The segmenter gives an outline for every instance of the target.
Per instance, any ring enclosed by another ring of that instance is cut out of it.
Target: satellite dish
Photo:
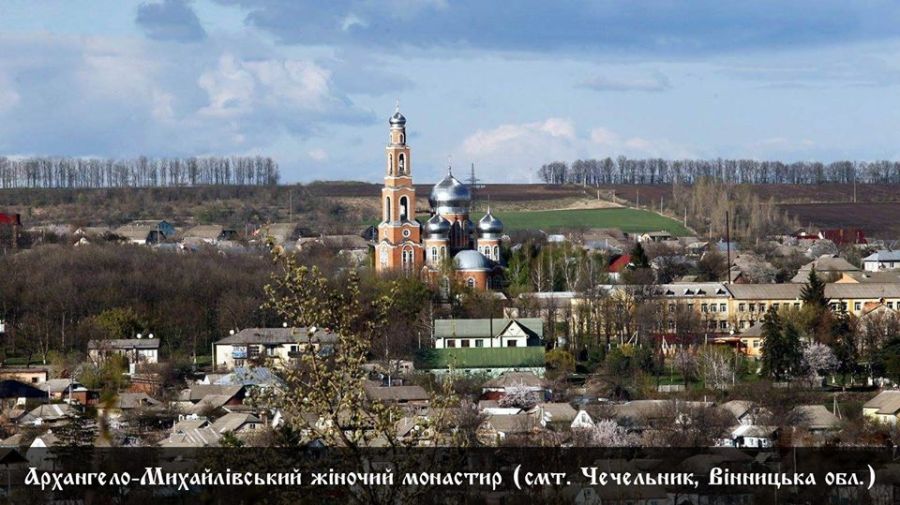
[[[148,336],[149,339],[153,339],[154,338],[154,334],[152,333],[151,332]]]
[[[288,327],[288,323],[287,322],[283,322],[283,327],[286,328]]]
[[[229,331],[229,335],[234,335],[235,333],[235,329],[234,331],[233,329]]]
[[[312,334],[313,334],[317,331],[317,327],[315,326],[311,326],[309,329],[309,333]]]
[[[141,339],[142,338],[142,334],[140,333],[139,332],[136,336],[137,339]]]

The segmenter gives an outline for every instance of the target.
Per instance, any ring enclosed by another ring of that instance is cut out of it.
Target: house
[[[265,423],[258,417],[250,413],[238,412],[231,412],[217,419],[209,426],[213,431],[220,436],[230,433],[240,437],[259,432],[265,427]]]
[[[14,380],[2,380],[0,383],[0,403],[4,410],[14,407],[26,407],[48,402],[48,397],[47,393],[33,386]]]
[[[900,268],[900,251],[884,250],[879,250],[863,259],[863,270],[870,272],[878,272],[884,270],[890,270]]]
[[[307,348],[323,354],[332,352],[339,336],[329,330],[314,327],[306,328],[295,328],[247,328],[213,343],[213,353],[215,366],[220,369],[231,370],[256,363],[271,362],[271,366],[280,367],[300,357]]]
[[[526,437],[540,430],[540,425],[537,419],[533,416],[526,413],[521,413],[514,415],[498,415],[488,416],[482,423],[477,430],[477,437],[485,446],[498,445],[514,437]]]
[[[731,400],[720,405],[719,407],[733,415],[738,425],[742,425],[747,426],[756,424],[757,419],[760,413],[757,406],[754,402],[743,400]]]
[[[129,243],[139,245],[147,245],[160,243],[169,238],[174,237],[176,231],[173,225],[164,220],[137,220],[116,229],[112,232],[117,236],[121,237]]]
[[[264,242],[271,239],[275,245],[281,245],[285,246],[296,241],[299,235],[299,225],[295,223],[272,223],[257,230],[253,235]]]
[[[523,318],[519,319],[443,319],[434,321],[433,334],[435,349],[454,348],[500,348],[538,346],[542,344],[541,340],[543,336],[543,321],[539,318]]]
[[[38,388],[46,392],[51,400],[64,400],[71,389],[73,391],[78,388],[83,387],[79,382],[69,378],[65,378],[61,379],[50,379],[45,382],[38,384]]]
[[[593,428],[595,425],[594,421],[586,410],[579,410],[570,425],[570,429],[586,429]]]
[[[570,427],[579,413],[568,403],[562,402],[549,402],[545,403],[539,403],[527,412],[536,417],[542,427],[551,426],[560,428],[565,427]]]
[[[0,368],[0,380],[13,380],[28,384],[40,385],[46,382],[49,377],[49,370],[45,367],[30,367],[8,368]]]
[[[529,391],[542,396],[549,392],[548,386],[548,382],[536,374],[528,372],[506,372],[486,382],[482,386],[482,392],[485,393],[493,392],[506,393],[509,388],[524,388]]]
[[[900,283],[900,269],[896,270],[886,270],[874,272],[870,271],[844,272],[840,279],[836,280],[835,283]]]
[[[900,391],[894,390],[887,390],[881,392],[873,398],[862,405],[862,413],[864,417],[883,423],[892,425],[897,423],[898,415],[900,415]]]
[[[150,338],[120,339],[92,340],[88,341],[88,356],[91,361],[95,363],[99,363],[111,355],[118,355],[125,356],[128,360],[130,364],[154,364],[159,362],[159,355],[160,339]]]
[[[232,372],[221,374],[207,374],[199,384],[227,385],[236,385],[262,387],[284,387],[284,381],[275,374],[271,369],[264,367],[235,367]]]
[[[839,229],[822,229],[818,234],[818,239],[831,240],[836,246],[847,245],[865,245],[868,243],[863,230],[856,228],[841,228]]]
[[[232,386],[208,385],[194,384],[189,388],[181,391],[178,400],[178,405],[183,411],[191,413],[204,413],[224,407],[243,405],[243,401],[246,396],[246,388],[240,385]]]
[[[773,447],[775,442],[778,438],[778,427],[774,426],[765,426],[741,424],[736,427],[729,433],[727,438],[721,441],[723,446],[728,447],[755,448],[768,448]]]
[[[465,373],[483,373],[496,376],[508,371],[530,371],[542,376],[544,371],[543,322],[540,318],[502,319],[448,319],[435,321],[433,329],[434,348],[421,350],[417,356],[416,368],[427,370],[437,374],[447,373],[451,368],[456,372]]]
[[[815,268],[817,274],[821,279],[830,280],[835,280],[840,278],[844,273],[853,272],[858,272],[860,269],[837,255],[823,255],[811,262],[804,265],[799,269],[797,274],[791,280],[792,283],[807,283],[812,269]]]
[[[794,408],[793,412],[799,419],[799,424],[814,433],[840,429],[841,420],[831,412],[823,405],[802,405]]]
[[[646,232],[638,236],[638,241],[643,243],[652,242],[658,242],[677,241],[677,237],[674,235],[666,231],[656,231],[652,232]]]
[[[627,254],[616,256],[609,264],[607,269],[609,278],[613,281],[618,282],[622,279],[622,274],[631,264],[631,255]]]
[[[185,243],[195,244],[202,243],[213,245],[226,241],[231,241],[235,239],[237,235],[236,230],[226,229],[220,225],[199,225],[188,229],[182,235],[182,241]]]
[[[44,404],[36,407],[17,420],[18,425],[37,426],[57,426],[66,424],[73,418],[78,416],[79,414],[72,405],[66,404]]]
[[[165,439],[160,442],[160,446],[166,448],[191,448],[214,447],[219,446],[219,440],[222,436],[213,429],[208,419],[204,418],[189,417],[180,420],[173,426],[171,434]]]
[[[431,397],[425,389],[420,386],[376,386],[368,385],[364,387],[367,398],[372,401],[377,401],[383,404],[391,404],[423,408],[428,406]]]

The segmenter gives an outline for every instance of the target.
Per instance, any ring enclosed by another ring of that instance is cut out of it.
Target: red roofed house
[[[819,238],[829,240],[838,245],[850,244],[859,245],[868,244],[863,230],[856,228],[824,229],[820,231]]]
[[[609,265],[608,272],[610,279],[616,281],[620,281],[621,272],[631,264],[631,256],[626,253],[615,258]]]

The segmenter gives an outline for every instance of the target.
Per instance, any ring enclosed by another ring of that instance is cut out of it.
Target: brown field
[[[895,239],[900,237],[900,203],[894,203],[855,203],[793,204],[781,205],[789,214],[797,218],[803,227],[843,228],[861,228],[869,238]]]

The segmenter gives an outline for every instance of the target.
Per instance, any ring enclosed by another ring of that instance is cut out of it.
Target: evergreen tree
[[[802,357],[802,352],[799,332],[793,324],[785,324],[774,309],[770,308],[764,318],[763,323],[763,341],[761,362],[763,373],[778,380],[788,377],[799,370]]]
[[[818,276],[814,267],[812,267],[807,282],[801,290],[801,299],[807,306],[811,306],[818,309],[824,310],[828,308],[829,301],[825,296],[825,282]]]
[[[636,268],[650,268],[650,262],[648,257],[641,243],[637,242],[631,253],[631,264]]]

